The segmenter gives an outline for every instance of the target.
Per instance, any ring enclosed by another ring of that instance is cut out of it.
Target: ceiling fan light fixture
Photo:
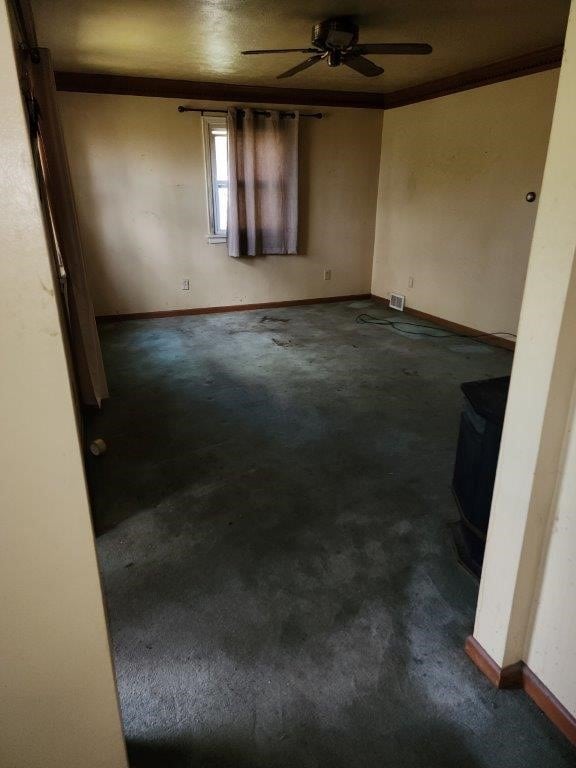
[[[339,66],[342,62],[342,54],[340,50],[334,49],[328,50],[327,58],[327,62],[329,67],[335,67]]]
[[[317,47],[324,49],[329,48],[333,49],[344,50],[356,44],[358,40],[359,29],[357,25],[349,19],[345,18],[333,18],[318,23],[313,26],[312,35],[312,44]]]

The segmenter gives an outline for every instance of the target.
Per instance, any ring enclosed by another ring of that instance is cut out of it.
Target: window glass
[[[206,158],[207,200],[208,198],[210,236],[225,237],[227,232],[228,176],[227,137],[226,117],[204,116]]]
[[[227,137],[225,132],[215,132],[214,137],[216,168],[216,179],[219,181],[228,181],[227,151]]]
[[[221,231],[227,231],[227,216],[228,194],[228,187],[219,186],[218,191],[218,202],[219,224],[218,229]]]

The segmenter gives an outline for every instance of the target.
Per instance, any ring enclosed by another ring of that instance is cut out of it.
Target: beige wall
[[[120,768],[126,764],[83,471],[65,355],[47,246],[42,222],[26,124],[15,70],[5,4],[0,2],[0,199],[0,284],[3,290],[0,305],[0,424],[0,765],[9,768]]]
[[[209,245],[201,116],[193,113],[179,114],[174,99],[62,93],[60,100],[94,302],[98,314],[127,313],[310,298],[370,292],[381,119],[379,111],[328,108],[326,120],[301,120],[301,255],[233,260],[227,256],[225,245]],[[180,290],[184,278],[190,279],[190,291]],[[332,281],[324,281],[324,269],[332,270]]]
[[[200,120],[193,115],[179,116],[172,100],[62,93],[61,99],[97,307],[100,313],[143,311],[363,292],[368,289],[379,139],[379,114],[331,109],[329,121],[304,123],[304,235],[306,256],[230,261],[223,246],[206,245],[207,222]],[[574,408],[576,281],[573,271],[576,240],[576,159],[573,141],[576,31],[573,19],[531,258],[474,636],[500,665],[523,659],[562,702],[576,715],[575,621],[568,607],[576,604],[574,569],[574,488],[576,418]],[[528,189],[539,191],[558,73],[547,72],[388,112],[384,118],[373,288],[380,295],[394,288],[406,292],[411,306],[487,331],[515,330],[536,208],[523,202]],[[30,392],[30,376],[14,383],[25,402],[54,394]],[[25,355],[50,373],[50,362],[33,348],[13,351]],[[108,703],[97,724],[114,724]],[[322,281],[323,268],[333,269],[332,283]],[[189,294],[179,289],[183,278],[192,280]],[[45,537],[48,525],[34,519]],[[414,290],[407,289],[407,277],[414,276]],[[91,621],[102,621],[99,607]],[[31,641],[28,654],[39,653]],[[87,609],[81,619],[91,624]]]
[[[568,28],[544,178],[531,251],[495,487],[474,632],[474,636],[498,664],[506,666],[523,658],[555,696],[576,716],[576,623],[574,617],[576,602],[576,469],[575,454],[576,416],[573,405],[576,374],[576,148],[573,131],[576,120],[576,16],[573,8]]]
[[[484,331],[516,331],[537,204],[526,203],[526,192],[540,190],[558,75],[554,70],[460,93],[385,112],[383,122],[381,166],[374,257],[372,292],[385,297],[393,290],[407,295],[407,306]]]
[[[560,471],[560,476],[548,525],[549,543],[543,555],[534,598],[530,626],[527,634],[524,656],[528,665],[547,685],[562,702],[567,709],[576,717],[576,547],[576,394],[575,390],[569,415],[565,449]]]

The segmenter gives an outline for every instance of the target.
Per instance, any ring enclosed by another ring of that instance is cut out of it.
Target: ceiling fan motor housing
[[[354,45],[358,42],[358,26],[349,19],[343,18],[334,18],[315,24],[312,31],[312,44],[320,49],[341,51],[345,50]]]

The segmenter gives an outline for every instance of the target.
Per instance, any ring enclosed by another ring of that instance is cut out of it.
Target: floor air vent
[[[399,311],[403,311],[405,302],[405,296],[400,294],[394,293],[390,293],[389,307]]]

